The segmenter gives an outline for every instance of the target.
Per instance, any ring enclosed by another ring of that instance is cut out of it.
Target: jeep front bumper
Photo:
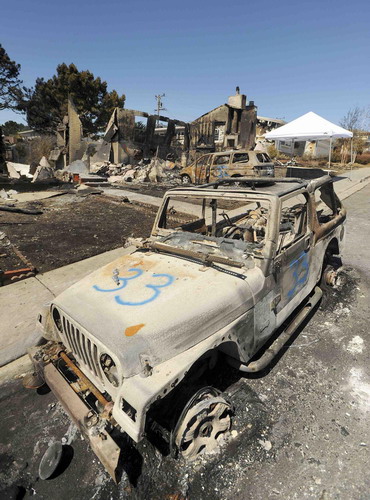
[[[101,393],[86,379],[78,377],[79,369],[67,355],[60,345],[55,344],[47,351],[51,354],[40,357],[40,348],[31,349],[30,356],[34,363],[37,374],[43,378],[65,410],[87,440],[96,455],[114,480],[118,482],[120,473],[119,466],[120,456],[122,451],[111,435],[114,429],[115,423],[111,415],[113,404],[107,401]],[[83,398],[87,394],[92,394],[92,399],[98,403],[96,409]],[[75,374],[76,381],[70,381],[65,375],[66,369]],[[64,369],[60,368],[62,362]]]

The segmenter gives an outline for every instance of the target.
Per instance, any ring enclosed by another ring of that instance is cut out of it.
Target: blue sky
[[[370,27],[370,0],[283,1],[259,0],[254,2],[235,0],[231,2],[190,0],[184,1],[113,0],[106,3],[89,0],[66,0],[61,3],[48,0],[17,0],[17,2],[2,2],[1,18],[9,21],[1,24],[0,41],[12,59],[21,64],[21,75],[26,85],[33,86],[36,77],[51,78],[58,63],[74,63],[80,70],[87,69],[108,82],[108,87],[126,95],[126,107],[151,112],[155,109],[154,94],[165,93],[165,115],[189,121],[225,102],[237,85],[258,107],[258,114],[291,120],[309,111],[313,111],[336,123],[354,106],[366,107],[370,105]],[[11,118],[20,121],[20,116],[3,110],[0,114],[0,124]]]

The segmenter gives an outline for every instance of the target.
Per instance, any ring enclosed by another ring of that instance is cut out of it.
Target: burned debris
[[[4,187],[1,191],[0,212],[17,213],[35,215],[42,213],[42,207],[22,202],[23,192],[34,188],[37,192],[43,186],[58,190],[58,194],[75,193],[79,198],[92,194],[103,194],[103,187],[135,189],[135,183],[141,191],[152,193],[156,189],[146,190],[147,186],[159,184],[160,188],[156,195],[162,195],[165,188],[174,187],[180,184],[212,182],[228,177],[253,176],[259,177],[274,176],[274,164],[266,153],[253,150],[259,128],[269,120],[257,117],[255,104],[237,89],[236,94],[229,97],[229,101],[189,123],[156,114],[151,114],[135,110],[114,108],[103,135],[89,136],[84,135],[82,122],[70,95],[68,99],[67,114],[57,127],[54,148],[47,157],[43,155],[39,161],[28,164],[19,163],[12,155],[13,148],[2,152],[4,173],[1,177]],[[39,137],[37,133],[27,131],[21,133],[31,142]],[[231,230],[235,235],[240,234],[240,240],[246,241],[248,233],[235,228]],[[20,192],[19,196],[11,195],[14,187]],[[6,267],[3,272],[13,270]]]
[[[0,232],[0,257],[1,261],[7,260],[11,260],[10,269],[0,269],[0,287],[24,279],[34,276],[36,271],[35,267],[31,263],[16,246],[12,243],[4,232]]]
[[[109,178],[110,182],[156,182],[162,180],[172,180],[176,171],[186,159],[186,155],[189,149],[189,124],[178,120],[173,120],[163,116],[151,115],[146,112],[115,108],[105,130],[103,137],[95,140],[88,137],[83,137],[81,123],[70,97],[68,105],[68,115],[57,130],[57,146],[50,155],[50,160],[54,161],[57,169],[56,176],[64,181],[73,179],[73,175],[87,176],[88,174],[101,176],[104,180]],[[180,141],[178,131],[180,127],[182,132]]]
[[[115,108],[102,136],[84,136],[82,124],[71,97],[68,98],[68,113],[57,127],[54,149],[50,153],[48,160],[43,159],[44,165],[40,161],[39,166],[43,168],[41,173],[39,167],[36,174],[33,166],[24,165],[9,161],[8,166],[9,177],[16,179],[33,178],[34,182],[56,178],[64,182],[69,182],[81,176],[97,175],[114,183],[137,182],[178,182],[180,169],[186,167],[204,152],[212,152],[230,149],[253,149],[255,142],[257,118],[255,103],[246,101],[246,96],[238,91],[236,95],[230,97],[227,103],[189,123],[159,115],[152,115],[142,111]]]

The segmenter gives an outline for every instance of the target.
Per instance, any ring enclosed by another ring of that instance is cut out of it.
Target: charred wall
[[[256,136],[257,110],[253,102],[246,104],[246,95],[237,94],[234,96],[230,96],[228,104],[224,104],[213,110],[203,115],[191,123],[191,149],[198,151],[204,150],[211,151],[221,151],[227,149],[250,149],[254,147]]]
[[[104,144],[111,143],[110,161],[114,163],[128,163],[140,157],[147,158],[156,155],[160,158],[165,159],[170,155],[180,159],[182,154],[189,148],[190,141],[189,136],[190,130],[187,123],[162,116],[152,115],[141,111],[115,108],[107,127],[104,137]],[[176,133],[176,126],[183,126],[185,131],[183,144],[174,144],[174,140]],[[138,130],[136,119],[142,119],[142,127]],[[158,127],[159,122],[166,124],[166,127]],[[160,135],[157,131],[165,128],[165,132]]]

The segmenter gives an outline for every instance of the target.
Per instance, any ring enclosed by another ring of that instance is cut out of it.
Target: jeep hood
[[[55,299],[54,304],[67,314],[75,322],[96,338],[118,357],[125,377],[133,376],[142,370],[140,359],[143,356],[149,359],[151,367],[168,359],[193,346],[234,320],[253,305],[253,294],[248,282],[248,275],[262,272],[257,268],[241,271],[234,268],[225,268],[225,272],[211,267],[205,267],[201,264],[165,254],[137,251],[132,254],[121,257],[83,279],[65,291]]]

